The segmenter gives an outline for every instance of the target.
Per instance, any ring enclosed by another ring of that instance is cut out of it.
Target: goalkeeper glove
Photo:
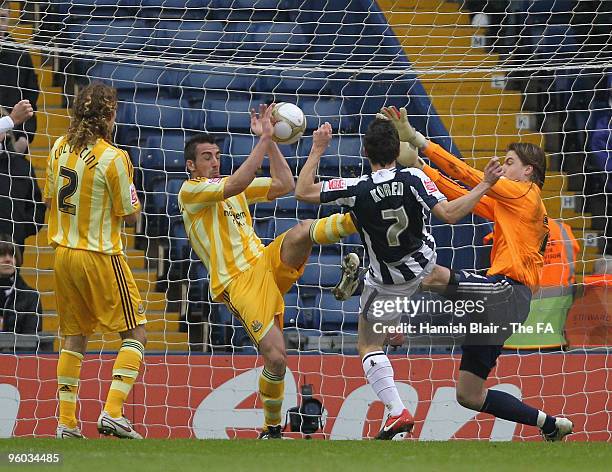
[[[412,127],[407,118],[407,113],[405,107],[398,109],[393,106],[391,107],[383,107],[380,112],[375,116],[382,118],[383,117],[391,121],[398,131],[400,141],[409,143],[418,148],[422,148],[426,146],[427,140],[422,134]]]

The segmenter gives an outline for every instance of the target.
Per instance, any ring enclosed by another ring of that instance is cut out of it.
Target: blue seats
[[[252,213],[256,218],[265,218],[273,216],[275,212],[276,204],[273,200],[272,202],[262,202],[254,204],[253,208]]]
[[[168,181],[166,186],[167,200],[167,208],[166,206],[167,215],[172,216],[180,216],[181,214],[178,201],[178,195],[185,179],[173,179]]]
[[[275,58],[282,53],[284,57],[299,60],[306,49],[308,40],[300,24],[280,22],[229,22],[225,29],[230,35],[230,41],[238,47],[235,52],[238,57],[258,57]]]
[[[271,70],[261,71],[257,82],[258,88],[261,92],[270,92],[284,94],[296,94],[296,96],[306,94],[317,95],[324,95],[328,90],[327,74],[319,71],[308,71],[288,69],[283,71]]]
[[[135,53],[143,51],[150,43],[151,28],[138,20],[125,19],[114,19],[109,21],[71,22],[65,23],[65,36],[72,47],[90,52],[112,52]]]
[[[185,169],[185,163],[183,154],[185,143],[188,139],[182,132],[176,133],[168,133],[160,135],[154,135],[147,137],[144,147],[141,150],[139,165],[144,168],[151,169],[179,171]]]
[[[139,96],[139,103],[123,103],[120,118],[122,123],[130,126],[124,139],[131,144],[144,142],[148,136],[159,135],[160,129],[165,132],[178,133],[184,130],[195,130],[200,128],[200,110],[195,110],[187,107],[185,103],[173,98]]]
[[[251,91],[253,88],[255,71],[242,68],[229,68],[218,66],[212,66],[196,64],[191,66],[184,73],[184,78],[181,83],[184,89],[185,96],[191,101],[202,101],[206,97],[212,97],[216,95],[225,100],[229,93],[243,91]]]
[[[227,99],[207,98],[203,102],[199,111],[200,121],[200,126],[204,129],[210,132],[218,132],[241,131],[245,133],[249,132],[250,126],[250,109],[258,104],[248,98],[243,98],[239,96]]]
[[[318,205],[316,205],[296,200],[293,196],[286,196],[276,200],[276,208],[277,216],[280,217],[284,214],[288,216],[298,217],[300,219],[311,218],[315,217],[317,213]]]
[[[222,157],[221,166],[221,173],[224,175],[231,175],[248,157],[253,148],[256,144],[258,140],[254,135],[236,134],[230,134],[227,139],[227,155]]]
[[[179,261],[183,260],[188,256],[189,248],[189,242],[184,225],[182,221],[176,221],[170,226],[169,237],[169,257],[171,261]]]
[[[555,61],[559,63],[564,63],[570,59],[578,52],[578,48],[572,28],[566,25],[548,25],[540,30],[539,35],[532,37],[533,56],[532,59],[543,61]],[[536,32],[541,28],[532,26],[532,30]]]
[[[207,13],[212,0],[140,0],[138,3],[140,7],[139,15],[143,17],[155,19],[161,17],[198,17],[203,18]]]
[[[50,2],[57,6],[56,7],[59,14],[80,17],[95,17],[99,16],[109,18],[120,16],[133,16],[136,12],[137,7],[139,3],[135,0],[55,0]]]
[[[151,101],[157,97],[178,97],[178,90],[175,73],[163,63],[153,63],[127,62],[123,63],[97,62],[87,69],[86,73],[91,81],[99,80],[107,83],[118,90],[119,98],[131,101],[142,100],[142,96],[149,95]]]
[[[358,327],[359,307],[359,297],[352,297],[348,300],[344,302],[338,301],[330,292],[325,292],[316,296],[313,312],[313,327],[329,334],[331,332],[356,332]]]
[[[273,219],[258,219],[254,220],[253,227],[257,235],[261,240],[263,244],[267,246],[274,238],[273,227],[272,229]]]
[[[293,218],[283,218],[275,217],[271,222],[270,230],[274,238],[278,236],[292,228],[298,223],[298,220]]]
[[[320,291],[320,287],[334,287],[340,279],[341,273],[341,260],[339,255],[325,254],[317,257],[311,257],[305,267],[304,273],[299,280],[300,285],[303,285],[308,288]]]
[[[217,19],[233,21],[262,21],[266,20],[287,21],[291,19],[290,14],[290,10],[298,8],[296,0],[233,0],[229,2],[226,0],[212,0],[211,5],[211,16]]]
[[[371,169],[367,158],[361,156],[361,140],[358,136],[341,135],[338,137],[334,137],[321,159],[319,167],[319,175],[323,177],[358,177],[370,173]],[[297,153],[300,156],[307,156],[310,151],[312,144],[312,136],[305,136],[298,142]]]
[[[335,134],[340,131],[347,133],[356,131],[358,123],[354,115],[349,115],[348,111],[344,108],[342,99],[315,98],[308,96],[294,96],[271,93],[268,99],[273,100],[277,103],[284,102],[293,103],[300,107],[305,114],[307,127],[306,136],[310,135],[313,130],[328,121],[331,125]],[[310,146],[308,146],[306,154],[310,151]]]
[[[223,23],[215,21],[186,21],[160,20],[155,26],[155,30],[153,36],[153,42],[159,52],[163,55],[169,54],[174,56],[187,55],[197,55],[204,56],[212,54],[216,54],[223,49],[234,48],[234,45],[230,43],[228,35],[223,32]]]

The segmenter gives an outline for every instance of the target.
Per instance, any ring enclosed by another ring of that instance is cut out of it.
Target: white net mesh
[[[182,151],[187,138],[202,130],[218,135],[223,155],[222,173],[229,174],[246,159],[255,142],[249,130],[249,110],[261,102],[286,101],[298,104],[307,115],[308,129],[302,141],[282,149],[296,176],[310,150],[312,130],[328,120],[336,133],[318,171],[321,178],[358,176],[368,170],[359,139],[380,106],[407,106],[412,123],[426,135],[480,169],[492,155],[503,155],[509,142],[531,142],[545,147],[549,157],[543,196],[549,216],[569,224],[581,248],[575,255],[576,283],[612,267],[608,218],[610,135],[611,2],[552,1],[299,0],[65,0],[46,2],[8,2],[10,36],[0,38],[1,105],[8,108],[34,90],[23,82],[34,70],[40,92],[37,99],[37,128],[26,154],[42,189],[49,149],[70,123],[68,109],[76,90],[93,80],[116,86],[120,99],[115,139],[128,152],[137,170],[137,184],[144,210],[140,226],[125,233],[126,253],[143,298],[149,320],[146,370],[130,398],[134,420],[149,436],[241,437],[254,434],[263,417],[254,396],[258,360],[245,332],[223,305],[209,302],[207,272],[190,249],[175,198],[185,175]],[[379,427],[383,407],[375,405],[355,354],[358,299],[337,303],[327,290],[338,281],[341,257],[349,251],[363,252],[356,238],[334,246],[314,249],[302,279],[286,297],[285,334],[293,379],[287,386],[285,408],[295,405],[300,384],[313,383],[330,414],[324,434],[335,438],[372,436]],[[581,439],[610,439],[608,377],[610,373],[608,303],[604,292],[584,300],[567,319],[581,336],[538,345],[557,348],[556,354],[504,355],[492,377],[495,385],[552,411],[574,415]],[[30,287],[40,292],[42,306],[40,342],[5,324],[4,350],[37,351],[38,356],[13,355],[0,374],[32,408],[20,413],[11,434],[51,434],[55,423],[54,356],[59,346],[52,262],[44,225],[36,235],[27,235],[21,275]],[[407,344],[390,347],[402,395],[413,411],[419,401],[426,406],[417,422],[416,436],[424,440],[454,437],[535,438],[537,431],[480,418],[473,423],[455,406],[451,381],[459,370],[451,348],[407,348]],[[431,222],[441,264],[460,269],[486,269],[489,265],[489,247],[482,240],[491,230],[491,223],[474,216],[452,226]],[[81,418],[87,430],[93,426],[107,387],[112,357],[102,353],[119,349],[118,337],[95,335],[90,342],[81,391]],[[299,203],[291,196],[252,208],[256,231],[266,244],[301,219],[323,216],[340,210]],[[15,203],[31,199],[5,192],[3,220],[19,225],[24,221]],[[20,177],[5,165],[2,176],[11,192]],[[557,349],[567,341],[573,350],[563,354]],[[588,311],[601,317],[585,322]],[[15,59],[31,55],[32,64]],[[270,175],[265,163],[261,175]]]

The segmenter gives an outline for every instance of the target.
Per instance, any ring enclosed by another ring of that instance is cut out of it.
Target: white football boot
[[[97,422],[97,428],[100,433],[106,435],[112,435],[124,439],[144,439],[141,435],[134,430],[128,419],[124,417],[118,418],[112,418],[106,411],[102,411]]]

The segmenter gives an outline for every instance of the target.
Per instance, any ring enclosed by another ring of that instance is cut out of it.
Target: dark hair
[[[78,92],[73,106],[70,126],[67,135],[68,144],[77,151],[82,149],[89,144],[93,144],[98,138],[102,138],[110,142],[112,139],[112,126],[109,121],[113,114],[117,109],[117,93],[115,89],[107,85],[100,83],[94,83],[87,86]]]
[[[212,144],[218,144],[215,136],[209,133],[200,133],[190,138],[185,145],[184,152],[184,159],[186,164],[188,160],[195,162],[196,158],[196,149],[199,144],[207,143]]]
[[[530,179],[537,184],[541,188],[543,187],[545,179],[546,167],[546,157],[545,153],[541,147],[531,143],[522,143],[516,142],[508,145],[507,150],[515,152],[521,161],[523,165],[531,165],[533,168],[533,172]]]
[[[394,126],[390,121],[376,118],[372,121],[368,127],[363,140],[365,150],[369,159],[372,164],[385,165],[390,164],[398,158],[400,149],[400,144],[398,132]]]
[[[8,235],[4,234],[0,234],[0,256],[10,255],[14,257],[16,262],[16,266],[21,266],[22,262],[22,257],[20,248],[12,242],[12,238]]]

